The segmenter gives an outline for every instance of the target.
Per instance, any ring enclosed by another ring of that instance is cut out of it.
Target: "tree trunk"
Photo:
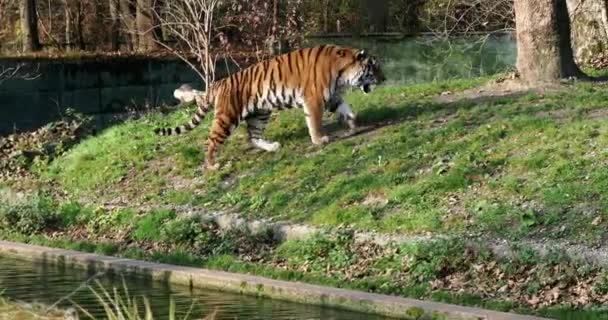
[[[328,32],[328,24],[329,6],[329,0],[325,0],[324,2],[323,15],[323,23],[322,21],[323,27],[323,32],[326,33]]]
[[[517,67],[521,79],[525,84],[532,85],[555,82],[563,78],[584,76],[574,61],[570,35],[570,22],[566,2],[562,0],[515,0],[514,6],[516,18],[517,45],[518,49]]]
[[[589,63],[592,58],[608,49],[608,1],[604,0],[567,0],[567,3],[572,25],[572,39],[575,59],[577,63],[584,64]]]
[[[136,20],[138,44],[137,46],[137,50],[142,51],[148,51],[153,50],[158,48],[158,45],[156,41],[155,34],[156,25],[153,13],[152,0],[137,0]]]
[[[68,0],[65,0],[64,5],[65,28],[64,30],[65,32],[65,45],[67,50],[71,50],[72,49],[71,28],[72,21],[71,16]]]
[[[28,52],[40,50],[41,47],[39,39],[38,28],[38,21],[36,7],[36,0],[20,0],[20,16],[22,33],[23,51]]]
[[[123,23],[123,28],[125,36],[125,40],[128,50],[135,50],[137,43],[137,37],[134,19],[131,6],[133,0],[119,0],[120,18]]]
[[[278,33],[278,0],[273,0],[272,24],[265,42],[267,52],[271,56],[277,55],[281,49],[279,44]]]
[[[424,4],[424,0],[414,0],[406,2],[406,6],[404,24],[402,27],[406,30],[411,33],[419,31],[420,17],[420,7]]]
[[[366,0],[366,7],[371,27],[371,31],[376,32],[385,32],[387,29],[389,13],[389,7],[388,0]]]
[[[78,1],[77,3],[76,1],[76,31],[78,43],[78,46],[80,50],[85,50],[84,29],[84,23],[82,2]]]
[[[119,8],[119,4],[117,0],[109,0],[110,18],[110,25],[111,33],[110,38],[112,51],[118,51],[120,47],[119,48],[120,25]]]

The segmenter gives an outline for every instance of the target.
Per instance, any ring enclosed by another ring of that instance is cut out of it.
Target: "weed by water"
[[[37,233],[57,223],[58,218],[56,214],[52,199],[45,195],[38,195],[17,204],[8,204],[0,201],[0,224],[4,230],[10,230],[26,234]]]
[[[174,211],[168,210],[158,210],[156,211],[152,211],[147,213],[135,223],[135,226],[133,232],[133,238],[136,240],[162,241],[162,225],[167,221],[175,218],[176,216]]]

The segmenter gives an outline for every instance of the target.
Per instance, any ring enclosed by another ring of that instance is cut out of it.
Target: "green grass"
[[[402,87],[389,85],[366,96],[354,91],[345,97],[358,114],[361,126],[377,126],[376,130],[353,137],[335,140],[322,148],[312,146],[300,111],[278,113],[267,130],[267,137],[283,144],[277,153],[258,152],[247,145],[242,127],[228,141],[218,159],[224,166],[217,172],[200,173],[210,118],[199,129],[179,137],[155,137],[151,130],[160,125],[177,125],[190,117],[191,108],[164,115],[156,113],[119,124],[81,142],[45,167],[40,167],[41,180],[49,179],[76,200],[57,205],[42,192],[31,201],[18,204],[0,204],[0,236],[5,239],[134,258],[205,267],[411,297],[416,297],[503,310],[516,310],[567,319],[595,319],[606,310],[590,307],[580,310],[563,305],[530,310],[513,301],[476,296],[474,286],[458,294],[443,289],[432,290],[429,283],[453,274],[497,286],[495,274],[486,278],[475,268],[493,259],[488,252],[470,253],[459,241],[364,249],[354,246],[350,233],[334,232],[331,237],[318,237],[276,245],[269,236],[249,237],[240,233],[223,233],[169,210],[100,209],[97,205],[118,198],[134,206],[189,205],[210,211],[231,208],[248,217],[281,219],[323,226],[347,225],[358,229],[405,234],[446,234],[457,238],[463,234],[479,234],[486,238],[565,240],[591,245],[604,243],[608,234],[608,157],[607,86],[579,83],[559,92],[447,103],[438,102],[435,97],[445,91],[456,92],[479,85],[487,78]],[[521,289],[530,296],[558,283],[574,287],[593,270],[593,294],[608,294],[608,277],[601,278],[596,266],[573,264],[556,252],[541,260],[533,251],[519,248],[512,260],[498,260],[495,269],[519,279],[519,275],[531,273]],[[92,239],[43,236],[40,230],[84,230]]]
[[[601,319],[607,309],[597,305],[589,305],[582,308],[568,305],[532,308],[515,300],[504,299],[503,295],[519,294],[507,291],[492,297],[484,297],[466,290],[458,292],[441,289],[432,289],[429,284],[435,279],[450,279],[449,275],[465,274],[473,286],[501,286],[506,280],[521,277],[524,292],[531,295],[541,293],[544,285],[560,284],[566,293],[570,285],[586,282],[602,272],[601,268],[588,266],[556,254],[552,259],[541,260],[524,248],[514,250],[514,257],[510,259],[500,259],[485,251],[464,251],[464,243],[458,240],[425,242],[417,244],[398,245],[392,244],[378,250],[373,247],[355,245],[349,233],[340,231],[330,235],[317,235],[308,239],[287,241],[255,263],[248,261],[234,251],[222,250],[203,258],[194,247],[177,246],[172,249],[147,252],[135,246],[116,246],[111,253],[117,256],[181,265],[263,276],[269,278],[310,283],[456,304],[481,307],[501,311],[548,316],[557,319]],[[65,238],[50,238],[40,235],[28,235],[0,232],[0,238],[41,245],[90,252],[103,253],[111,244],[92,241],[75,241]],[[592,282],[594,294],[608,294],[608,273],[603,268],[604,280]],[[224,238],[221,244],[239,246],[243,242]],[[276,267],[272,261],[285,261],[284,267]],[[505,279],[497,280],[496,274],[505,274]],[[495,265],[494,269],[483,271],[485,266]],[[259,237],[255,242],[261,242]]]
[[[311,146],[301,112],[297,111],[279,113],[265,133],[269,139],[281,142],[282,147],[277,153],[265,153],[254,150],[246,143],[244,131],[241,127],[223,148],[219,161],[225,166],[217,172],[201,174],[209,120],[189,134],[177,137],[155,137],[151,130],[158,125],[176,125],[188,119],[192,109],[180,110],[168,115],[153,114],[115,126],[81,143],[51,163],[42,176],[56,181],[72,195],[89,198],[92,202],[122,196],[135,203],[158,204],[192,204],[213,210],[231,207],[250,217],[277,218],[319,225],[350,225],[361,229],[415,234],[422,233],[454,233],[470,231],[509,238],[535,237],[564,238],[592,244],[605,240],[608,220],[608,172],[605,165],[608,155],[603,147],[608,141],[605,103],[608,93],[604,85],[578,84],[561,92],[542,95],[534,94],[483,101],[467,100],[449,104],[436,102],[433,97],[444,91],[456,92],[483,83],[486,79],[425,84],[406,87],[394,86],[379,88],[369,96],[355,91],[346,97],[357,113],[361,126],[380,125],[374,132],[335,141],[321,148]],[[380,198],[379,204],[369,198]]]

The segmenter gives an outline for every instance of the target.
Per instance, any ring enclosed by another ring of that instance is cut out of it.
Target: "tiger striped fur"
[[[268,151],[275,151],[280,147],[279,143],[264,140],[262,135],[273,111],[297,107],[303,109],[310,137],[313,144],[325,144],[330,140],[322,131],[322,115],[325,110],[336,113],[346,122],[351,129],[355,129],[355,115],[348,104],[340,96],[346,86],[357,86],[366,93],[370,92],[373,85],[382,83],[385,79],[376,57],[366,55],[366,51],[329,45],[322,45],[316,47],[297,50],[258,63],[211,84],[207,92],[194,95],[198,108],[189,123],[173,128],[159,128],[154,131],[161,135],[181,134],[190,131],[200,124],[205,115],[214,107],[215,115],[208,138],[208,146],[205,163],[206,168],[212,170],[220,167],[215,161],[217,151],[242,120],[246,122],[250,142],[258,148]]]

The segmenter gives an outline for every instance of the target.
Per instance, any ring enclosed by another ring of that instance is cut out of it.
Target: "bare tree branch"
[[[213,54],[211,48],[215,30],[214,23],[214,14],[221,2],[220,0],[184,0],[180,1],[166,1],[163,7],[154,11],[157,21],[159,21],[160,27],[167,31],[169,37],[174,38],[177,42],[177,48],[174,48],[162,42],[158,43],[167,49],[174,55],[182,60],[192,68],[201,78],[204,82],[206,91],[215,78],[215,68],[218,54]],[[198,66],[191,61],[191,57],[195,58]]]
[[[36,66],[35,70],[29,71],[24,70],[26,65],[27,64],[21,63],[14,66],[7,67],[2,65],[0,68],[0,84],[10,79],[33,80],[40,77],[39,69],[39,65]]]

